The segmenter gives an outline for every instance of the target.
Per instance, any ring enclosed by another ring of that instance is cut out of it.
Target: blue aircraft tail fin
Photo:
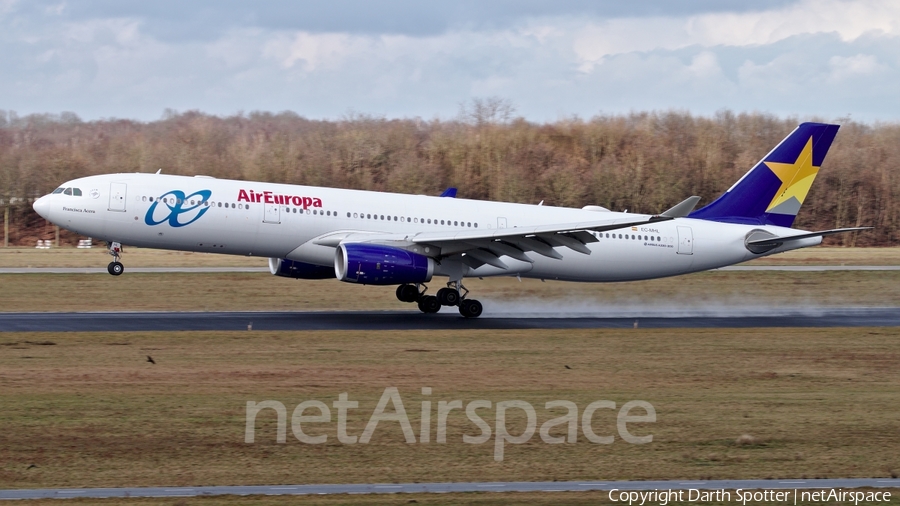
[[[791,226],[839,129],[839,125],[816,123],[802,123],[736,183],[717,199],[708,205],[691,213],[688,217],[713,221],[764,225]]]

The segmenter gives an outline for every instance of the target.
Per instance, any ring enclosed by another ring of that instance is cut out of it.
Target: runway
[[[791,490],[808,489],[895,488],[900,487],[900,479],[885,479],[870,478],[866,479],[762,480],[669,481],[607,481],[544,482],[446,483],[360,484],[248,486],[169,487],[65,489],[0,490],[0,499],[77,498],[147,497],[182,497],[228,495],[386,494],[393,493],[460,493],[483,492],[543,492],[661,490]]]
[[[889,327],[900,326],[900,308],[839,308],[793,309],[756,308],[756,312],[736,308],[731,312],[722,308],[705,313],[701,310],[678,310],[637,312],[627,316],[548,313],[537,318],[532,311],[520,314],[490,315],[475,319],[464,319],[450,308],[445,308],[441,314],[425,315],[417,311],[247,312],[107,312],[85,313],[0,313],[0,332],[173,331],[224,331],[371,330],[568,329],[603,328],[696,328],[803,327],[851,327],[870,326]]]

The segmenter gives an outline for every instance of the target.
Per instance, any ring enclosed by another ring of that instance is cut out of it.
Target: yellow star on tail
[[[765,162],[769,169],[780,179],[782,183],[775,196],[767,208],[767,212],[794,197],[802,204],[809,191],[811,186],[820,167],[812,165],[813,140],[810,138],[794,163]]]

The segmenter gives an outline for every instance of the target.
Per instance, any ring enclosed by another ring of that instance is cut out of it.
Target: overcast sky
[[[900,121],[900,0],[783,0],[595,1],[530,0],[374,1],[351,0],[303,1],[104,0],[73,2],[0,0],[0,108],[23,114],[71,111],[86,119],[113,117],[155,120],[168,108],[228,115],[240,112],[290,110],[311,118],[338,118],[350,112],[390,117],[452,118],[470,98],[500,97],[512,101],[518,114],[535,121],[551,121],[562,117],[673,109],[708,115],[723,108],[788,116]]]

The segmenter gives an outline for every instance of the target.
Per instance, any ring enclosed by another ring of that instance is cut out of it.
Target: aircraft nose
[[[33,204],[33,208],[37,214],[45,219],[49,220],[50,208],[50,200],[49,196],[43,196],[36,200]]]

